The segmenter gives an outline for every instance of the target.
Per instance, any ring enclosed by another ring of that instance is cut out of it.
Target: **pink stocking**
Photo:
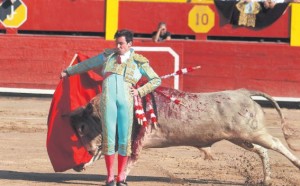
[[[114,174],[113,167],[115,154],[111,155],[105,155],[105,160],[107,171],[107,180],[105,181],[109,182],[113,180],[114,180]]]
[[[124,181],[125,179],[125,174],[124,170],[127,163],[128,157],[129,156],[124,156],[118,155],[118,173],[117,182]]]

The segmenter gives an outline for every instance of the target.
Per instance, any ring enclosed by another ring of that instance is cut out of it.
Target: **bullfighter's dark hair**
[[[132,42],[133,42],[133,36],[134,36],[133,32],[129,31],[131,30],[121,29],[123,30],[119,30],[115,33],[114,37],[115,39],[123,36],[125,37],[127,43]]]

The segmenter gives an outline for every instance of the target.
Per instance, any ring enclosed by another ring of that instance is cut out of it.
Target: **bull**
[[[150,125],[146,128],[137,125],[133,128],[132,145],[132,154],[128,162],[126,170],[127,176],[138,159],[140,153],[143,148],[161,148],[175,146],[190,146],[198,148],[209,148],[215,143],[222,140],[227,140],[247,150],[257,153],[262,160],[264,176],[263,181],[264,185],[271,185],[271,175],[269,159],[267,149],[271,149],[280,153],[292,162],[296,167],[300,168],[300,160],[287,149],[279,139],[272,136],[267,130],[265,126],[265,118],[264,113],[260,105],[253,100],[250,96],[260,96],[264,97],[271,102],[277,111],[280,117],[284,136],[287,141],[289,134],[285,129],[287,129],[284,117],[278,104],[272,97],[262,92],[243,89],[225,91],[209,93],[190,93],[184,92],[170,88],[160,88],[164,94],[171,95],[178,98],[182,104],[174,104],[167,97],[157,93],[153,93],[153,98],[158,117],[158,125]],[[71,115],[71,123],[82,143],[89,153],[95,157],[99,157],[101,153],[102,131],[101,127],[100,96],[96,96],[90,103],[85,106],[74,111]]]

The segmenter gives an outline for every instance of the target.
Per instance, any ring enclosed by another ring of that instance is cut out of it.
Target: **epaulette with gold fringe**
[[[147,58],[139,54],[137,54],[135,53],[133,57],[135,61],[141,64],[141,65],[145,63],[148,63],[149,61]]]
[[[111,54],[115,53],[115,50],[113,49],[105,49],[103,52],[106,57],[111,55]]]

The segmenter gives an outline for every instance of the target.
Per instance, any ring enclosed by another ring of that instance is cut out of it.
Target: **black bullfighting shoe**
[[[115,186],[115,183],[113,179],[112,181],[108,182],[107,181],[105,186]]]
[[[117,182],[117,186],[128,186],[127,182],[123,181],[119,181],[121,182]]]

